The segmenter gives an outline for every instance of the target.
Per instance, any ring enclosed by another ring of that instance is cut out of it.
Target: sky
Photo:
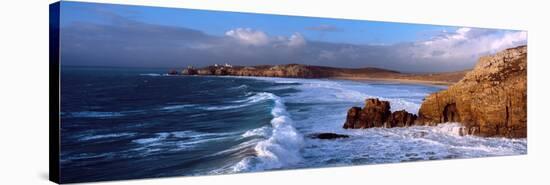
[[[527,32],[518,30],[506,30],[384,22],[260,14],[138,6],[72,2],[61,2],[60,35],[61,65],[84,66],[155,67],[181,68],[190,65],[198,67],[212,65],[216,63],[229,63],[235,65],[287,64],[292,63],[350,68],[375,67],[396,70],[404,72],[433,72],[456,71],[472,68],[479,57],[508,48],[527,44]]]

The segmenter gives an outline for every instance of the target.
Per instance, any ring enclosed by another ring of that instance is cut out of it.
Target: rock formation
[[[318,66],[298,64],[270,65],[246,66],[233,66],[228,64],[222,65],[214,65],[196,69],[191,66],[181,71],[180,75],[196,75],[237,76],[279,77],[292,78],[333,78],[357,80],[397,80],[413,82],[422,82],[436,84],[448,84],[458,82],[464,75],[468,71],[464,71],[441,73],[420,74],[402,73],[395,71],[377,68],[368,67],[364,68],[341,68],[322,66]]]
[[[397,111],[393,113],[390,110],[390,103],[387,101],[382,101],[378,99],[371,99],[366,99],[364,108],[357,107],[353,107],[348,110],[346,121],[344,124],[343,128],[348,129],[383,127],[389,128],[396,127],[402,127],[409,126],[413,125],[416,119],[416,115],[411,114],[404,110]]]
[[[389,102],[376,99],[367,99],[364,108],[353,107],[348,110],[346,121],[343,128],[401,127],[416,125],[434,125],[447,122],[459,122],[465,127],[459,131],[461,135],[473,135],[491,137],[525,138],[527,134],[527,46],[520,46],[515,48],[510,48],[490,56],[481,57],[473,70],[467,73],[463,79],[444,90],[434,93],[426,97],[419,110],[418,117],[403,110],[391,113]]]
[[[349,138],[349,136],[347,135],[331,133],[315,133],[317,134],[313,134],[309,135],[310,138],[317,139],[334,139],[345,138]]]
[[[376,68],[359,68],[355,69],[327,67],[321,66],[314,66],[298,64],[286,64],[284,65],[270,65],[248,66],[215,65],[196,69],[190,68],[184,69],[181,74],[184,75],[215,75],[244,76],[280,77],[297,78],[326,78],[331,77],[354,76],[385,77],[385,76],[400,77],[406,76],[406,74],[402,74],[398,72],[394,71]]]
[[[181,71],[182,76],[183,75],[195,75],[197,74],[197,70],[196,70],[192,68],[188,68]]]
[[[413,126],[417,117],[415,114],[409,113],[408,112],[404,110],[399,110],[401,111],[396,111],[391,114],[386,123],[387,123],[386,128],[398,127],[402,127]]]
[[[473,70],[468,73],[462,80],[446,89],[430,95],[426,97],[419,111],[419,124],[434,124],[446,122],[461,122],[465,127],[465,134],[491,137],[496,136],[516,138],[524,138],[527,134],[527,46],[521,46],[514,48],[510,48],[490,56],[481,57]]]

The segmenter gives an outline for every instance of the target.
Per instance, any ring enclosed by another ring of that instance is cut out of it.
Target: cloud
[[[308,27],[304,28],[307,30],[315,31],[330,32],[335,32],[342,31],[342,30],[335,26],[324,24],[321,25]]]
[[[413,57],[423,59],[439,59],[443,60],[448,59],[449,62],[453,62],[457,59],[462,59],[466,61],[473,61],[466,59],[473,58],[477,58],[482,55],[493,53],[504,49],[527,43],[527,35],[525,31],[501,31],[492,29],[470,28],[463,27],[465,28],[460,28],[453,32],[444,32],[428,40],[416,42],[414,47],[410,48]]]
[[[258,46],[265,45],[269,42],[269,38],[268,37],[264,32],[253,30],[250,28],[235,28],[237,29],[230,30],[225,33],[225,35],[235,39],[239,41],[239,42],[243,44],[250,45]]]
[[[303,46],[306,44],[306,41],[304,37],[299,33],[294,33],[293,36],[292,34],[288,40],[288,45],[292,47],[296,47]]]
[[[461,70],[473,67],[479,56],[496,52],[506,48],[527,44],[527,33],[523,31],[513,31],[473,28],[460,28],[450,31],[441,31],[429,39],[412,42],[406,42],[384,45],[364,45],[326,42],[309,40],[303,35],[297,32],[290,35],[271,35],[266,32],[249,28],[234,28],[226,31],[224,35],[217,36],[206,34],[202,31],[180,27],[150,24],[132,20],[121,16],[113,15],[112,23],[74,22],[62,27],[61,44],[61,65],[139,66],[146,67],[180,67],[189,65],[198,66],[205,66],[217,63],[229,62],[235,65],[254,65],[299,63],[304,64],[354,68],[361,67],[376,67],[409,72],[428,72]]]

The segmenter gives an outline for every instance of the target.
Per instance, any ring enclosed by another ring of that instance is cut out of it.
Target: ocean
[[[62,66],[61,71],[61,146],[60,165],[61,183],[176,176],[190,176],[305,168],[342,166],[447,159],[527,154],[527,139],[487,138],[472,136],[459,136],[460,123],[447,123],[436,126],[417,126],[402,128],[342,129],[347,111],[352,106],[363,106],[365,98],[379,98],[390,102],[392,111],[405,109],[409,112],[417,113],[424,97],[446,87],[385,82],[363,82],[327,79],[307,79],[252,77],[192,76],[167,76],[165,69],[84,67],[74,67]],[[350,135],[349,138],[330,140],[313,139],[307,136],[322,132],[328,132]]]

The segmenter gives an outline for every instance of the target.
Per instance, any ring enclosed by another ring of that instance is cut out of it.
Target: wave
[[[100,118],[117,117],[124,116],[124,114],[120,112],[107,112],[89,111],[84,111],[80,112],[61,112],[61,115],[65,117],[80,118]]]
[[[260,93],[255,93],[255,95],[245,98],[247,99],[233,101],[230,103],[236,103],[236,105],[216,106],[200,107],[200,109],[212,111],[225,110],[235,109],[240,108],[247,107],[255,104],[261,102],[272,99],[273,94],[265,92],[258,92]]]
[[[83,141],[95,140],[102,139],[109,139],[113,138],[128,137],[134,136],[137,134],[135,133],[115,133],[111,134],[95,135],[84,136],[79,138],[78,140]]]
[[[163,76],[163,74],[153,73],[146,73],[144,74],[140,74],[140,76],[156,76],[154,77],[159,76]]]
[[[143,74],[138,74],[141,76],[149,76],[153,77],[166,76],[174,76],[169,74],[164,73],[160,74],[161,73],[145,73]]]
[[[270,128],[266,126],[258,128],[250,130],[249,130],[242,134],[241,136],[246,138],[247,137],[266,137],[266,138],[271,135],[271,128]]]
[[[165,152],[172,152],[186,150],[190,150],[209,142],[219,142],[234,136],[238,136],[236,132],[215,133],[201,132],[189,130],[185,131],[165,132],[156,133],[151,137],[136,139],[132,140],[132,142],[139,145],[139,147],[131,149],[131,151],[138,151],[140,155],[145,156],[153,154],[156,152],[164,151]]]
[[[232,88],[234,89],[245,89],[249,88],[249,86],[245,84],[235,87]]]
[[[190,104],[187,104],[183,105],[176,105],[166,106],[159,109],[163,110],[178,110],[187,108],[197,106],[195,105]]]
[[[284,98],[289,102],[306,103],[346,103],[358,105],[362,105],[365,99],[370,98],[377,98],[391,102],[391,111],[406,110],[409,112],[417,112],[420,107],[421,99],[426,95],[429,90],[435,88],[415,85],[403,85],[399,88],[392,86],[388,87],[379,85],[373,85],[368,83],[351,81],[337,80],[311,79],[297,79],[289,80],[274,78],[259,78],[257,79],[275,83],[289,84],[294,83],[299,84],[293,88],[298,89],[300,92]]]
[[[302,160],[300,152],[304,142],[303,137],[293,126],[293,121],[287,111],[283,100],[279,97],[271,93],[264,93],[267,95],[274,101],[274,106],[272,109],[271,114],[274,118],[270,121],[272,128],[270,137],[257,143],[254,148],[256,155],[253,157],[246,157],[232,167],[232,171],[260,171],[268,169],[276,169],[295,164]],[[248,136],[259,133],[259,130],[252,131],[244,134]]]

